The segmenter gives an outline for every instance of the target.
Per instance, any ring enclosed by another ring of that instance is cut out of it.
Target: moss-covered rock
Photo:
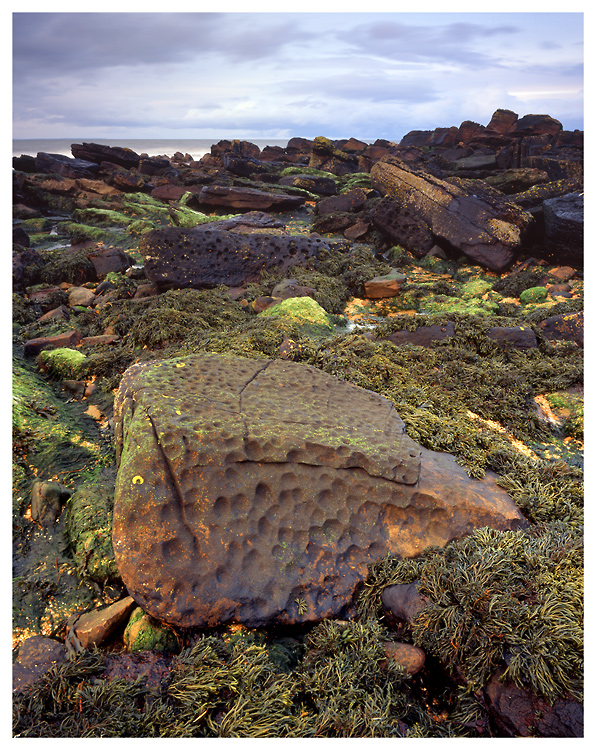
[[[286,318],[295,323],[303,334],[316,337],[332,335],[335,329],[331,317],[316,301],[309,297],[298,297],[287,299],[262,311],[260,315],[266,317],[275,317]]]
[[[524,305],[532,303],[536,304],[544,302],[548,296],[548,292],[546,288],[541,286],[527,288],[519,294],[520,302]]]
[[[42,351],[39,355],[39,362],[43,369],[47,371],[50,376],[57,379],[77,379],[83,374],[87,360],[87,356],[81,351],[65,347],[55,349]]]
[[[66,516],[66,527],[75,560],[80,574],[99,582],[119,578],[112,546],[112,520],[115,476],[113,471],[107,471],[94,480],[79,485],[68,500]]]
[[[178,650],[178,640],[174,630],[170,626],[163,625],[146,613],[138,606],[132,613],[124,632],[124,643],[128,651],[132,652],[147,651],[147,650],[172,652]]]

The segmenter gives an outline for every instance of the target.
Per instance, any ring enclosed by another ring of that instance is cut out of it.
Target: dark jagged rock
[[[422,449],[405,434],[403,423],[387,399],[328,375],[312,367],[279,360],[256,360],[207,354],[132,366],[124,375],[114,404],[118,465],[113,530],[115,560],[129,592],[146,612],[161,620],[183,626],[210,626],[231,620],[253,626],[307,622],[350,613],[356,586],[366,578],[368,564],[388,552],[404,556],[416,555],[430,544],[441,546],[480,525],[511,529],[525,523],[515,505],[490,475],[483,481],[472,480],[451,456]]]
[[[547,252],[559,262],[582,268],[584,261],[584,198],[583,193],[573,193],[545,200],[543,204],[543,209],[545,229],[545,243]]]
[[[140,163],[140,156],[130,149],[122,147],[116,147],[93,143],[88,143],[84,142],[81,144],[71,144],[71,152],[75,158],[82,159],[99,165],[103,162],[108,162],[127,169],[137,168]]]
[[[336,181],[332,178],[306,174],[298,174],[296,175],[288,175],[279,179],[279,184],[289,186],[300,188],[319,195],[332,196],[336,195],[338,190]]]
[[[98,170],[98,165],[90,161],[78,158],[72,159],[66,156],[59,154],[52,154],[41,152],[35,157],[35,171],[44,174],[57,174],[64,177],[74,178],[83,177],[95,177]]]
[[[143,235],[138,247],[144,258],[146,276],[160,288],[207,288],[222,284],[238,286],[250,281],[257,281],[262,270],[280,269],[284,271],[293,266],[316,260],[319,249],[329,250],[329,245],[323,239],[312,237],[258,233],[246,235],[222,229],[213,229],[207,224],[190,229],[172,228],[153,230]]]

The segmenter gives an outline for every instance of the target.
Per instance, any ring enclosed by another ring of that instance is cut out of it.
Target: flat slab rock
[[[176,227],[152,230],[141,237],[139,247],[144,259],[146,276],[160,288],[207,288],[222,284],[240,286],[247,282],[258,281],[262,270],[278,269],[284,271],[293,266],[315,261],[321,248],[329,250],[329,246],[324,240],[314,237],[260,233],[247,235],[219,228],[212,228],[207,225],[188,229]]]
[[[113,525],[113,541],[117,565],[129,592],[144,610],[160,620],[185,627],[207,627],[234,620],[250,627],[303,622],[353,614],[355,589],[367,576],[367,566],[388,552],[414,557],[429,545],[442,545],[485,524],[502,530],[525,524],[511,498],[490,477],[482,481],[470,479],[451,456],[424,450],[406,435],[403,422],[389,400],[309,367],[294,362],[206,354],[134,365],[124,374],[115,402],[115,422],[118,468]]]

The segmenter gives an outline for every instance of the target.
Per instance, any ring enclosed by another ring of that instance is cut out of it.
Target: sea
[[[87,137],[83,139],[13,139],[13,157],[24,155],[36,156],[40,152],[63,155],[72,158],[71,144],[86,142],[109,146],[116,146],[129,148],[138,154],[146,154],[150,156],[166,156],[171,157],[177,152],[188,154],[196,161],[211,150],[211,146],[225,138],[203,139],[105,139]],[[289,138],[283,140],[243,138],[238,140],[246,140],[258,146],[261,150],[266,146],[280,146],[286,148]]]

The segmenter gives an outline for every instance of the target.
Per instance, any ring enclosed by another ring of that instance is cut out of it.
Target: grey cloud
[[[413,25],[387,20],[355,27],[352,31],[342,36],[343,40],[348,42],[357,50],[393,60],[444,61],[455,62],[466,67],[476,67],[480,65],[495,65],[498,60],[472,47],[472,43],[485,37],[503,34],[509,35],[516,32],[515,26],[503,26],[491,27],[463,22],[458,22],[433,26]]]
[[[13,64],[16,84],[32,78],[64,75],[85,76],[102,69],[119,66],[161,65],[186,62],[216,53],[233,62],[255,60],[274,55],[291,42],[306,40],[312,36],[287,19],[272,16],[271,20],[259,18],[256,26],[252,14],[200,13],[17,13],[13,15]]]

